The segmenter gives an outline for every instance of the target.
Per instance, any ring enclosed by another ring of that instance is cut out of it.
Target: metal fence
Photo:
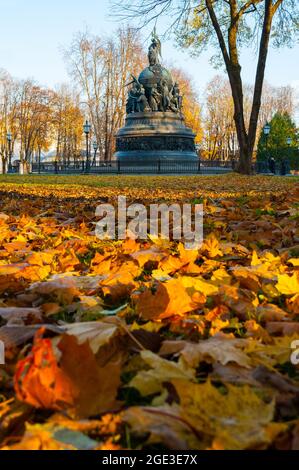
[[[97,162],[96,164],[90,165],[84,161],[68,163],[52,162],[32,163],[31,173],[48,174],[218,174],[231,172],[233,167],[231,161],[222,161],[218,160],[210,161],[183,161],[158,160],[156,161],[113,161],[105,163]]]

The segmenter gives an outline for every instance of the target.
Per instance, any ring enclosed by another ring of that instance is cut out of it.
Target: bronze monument
[[[138,79],[132,75],[132,80],[129,84],[130,88],[126,108],[127,113],[125,126],[119,130],[116,136],[116,152],[115,156],[118,160],[142,162],[159,160],[194,161],[198,159],[195,146],[195,136],[190,128],[186,127],[182,113],[182,104],[183,100],[178,83],[174,83],[170,72],[161,65],[161,43],[155,30],[152,35],[152,41],[148,53],[149,66],[141,72]]]

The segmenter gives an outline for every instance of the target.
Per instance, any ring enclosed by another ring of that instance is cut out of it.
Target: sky
[[[110,13],[111,0],[0,0],[0,8],[2,19],[0,31],[0,68],[4,68],[13,76],[19,78],[34,78],[42,85],[52,87],[58,84],[69,80],[61,49],[70,44],[75,33],[82,30],[88,30],[94,34],[111,34],[120,24]],[[198,58],[191,58],[186,51],[182,52],[176,48],[174,41],[170,39],[163,44],[163,57],[168,62],[184,68],[192,78],[199,93],[203,97],[205,87],[208,81],[219,72],[213,68],[209,62],[212,52],[208,50]],[[270,50],[267,65],[266,80],[273,85],[277,86],[290,84],[299,90],[299,43],[291,49]],[[247,83],[252,83],[254,79],[255,61],[254,51],[248,50],[242,54],[243,76]],[[158,27],[158,33],[163,33],[166,27],[166,21],[162,20]],[[148,38],[148,32],[144,35]],[[145,47],[149,46],[145,41]]]

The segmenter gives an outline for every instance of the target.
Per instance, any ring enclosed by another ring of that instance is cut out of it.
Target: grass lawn
[[[163,199],[179,198],[191,200],[193,196],[239,196],[250,194],[278,193],[287,189],[299,181],[299,177],[243,176],[236,174],[228,174],[224,175],[204,176],[146,176],[134,175],[130,176],[124,175],[80,175],[58,176],[30,175],[26,176],[12,175],[0,175],[0,191],[16,191],[25,194],[34,194],[42,186],[41,196],[45,194],[54,194],[58,196],[79,197],[91,198],[98,195],[105,195],[126,194],[138,198],[143,196],[147,199],[153,197],[159,197],[163,194]]]

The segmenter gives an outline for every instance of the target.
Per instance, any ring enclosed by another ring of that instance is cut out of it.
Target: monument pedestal
[[[194,140],[195,136],[191,129],[186,126],[183,118],[180,113],[168,112],[160,112],[138,112],[128,114],[126,119],[125,126],[119,130],[116,136],[116,152],[115,157],[122,162],[127,161],[145,162],[162,160],[193,161],[198,161]]]

